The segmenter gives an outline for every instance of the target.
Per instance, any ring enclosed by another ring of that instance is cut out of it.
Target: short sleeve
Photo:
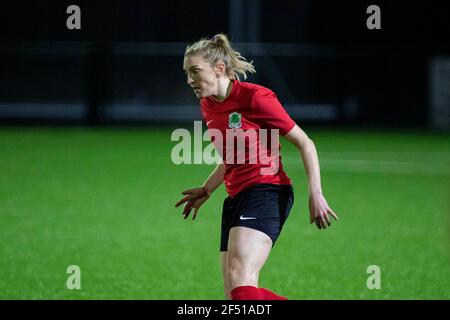
[[[252,118],[264,128],[271,129],[279,129],[281,135],[287,134],[295,125],[295,123],[283,107],[274,92],[266,88],[262,89],[258,89],[254,94],[252,100]]]

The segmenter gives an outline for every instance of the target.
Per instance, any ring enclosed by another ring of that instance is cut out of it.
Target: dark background
[[[198,102],[188,87],[182,68],[183,53],[187,44],[220,32],[228,34],[236,49],[255,64],[257,72],[247,80],[272,88],[291,116],[300,122],[358,126],[406,126],[448,129],[449,105],[450,18],[444,1],[352,1],[336,2],[320,0],[280,1],[237,0],[233,1],[78,1],[18,1],[2,4],[0,20],[0,120],[2,124],[25,123],[106,125],[111,124],[170,124],[200,119]],[[66,7],[76,3],[81,9],[81,30],[67,30],[66,25]],[[381,9],[381,30],[367,30],[366,25],[366,7],[376,3]]]

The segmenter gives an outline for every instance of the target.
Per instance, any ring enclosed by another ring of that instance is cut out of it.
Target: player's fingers
[[[335,220],[338,221],[339,219],[338,217],[331,208],[328,208],[328,212],[332,215]]]
[[[175,207],[179,207],[179,206],[187,201],[189,197],[187,196],[184,197],[184,198],[179,201],[175,204]]]
[[[192,220],[196,220],[195,219],[197,215],[197,213],[199,209],[198,207],[193,209],[195,210],[194,211]]]
[[[318,228],[318,229],[322,229],[322,227],[321,226],[318,218],[317,217],[314,221],[316,225]]]
[[[321,224],[323,229],[326,229],[327,228],[327,224],[325,219],[324,216],[321,215],[319,218]]]
[[[190,207],[186,212],[184,216],[184,219],[187,219],[192,209]]]
[[[190,212],[192,208],[190,204],[191,203],[187,203],[184,208],[183,213],[184,219],[186,219],[190,213]]]
[[[327,213],[324,214],[324,215],[327,225],[330,226],[331,224],[331,220]]]

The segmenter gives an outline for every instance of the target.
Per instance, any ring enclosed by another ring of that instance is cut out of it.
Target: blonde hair
[[[239,75],[242,75],[244,79],[247,79],[247,72],[255,73],[256,71],[253,65],[253,61],[247,62],[247,59],[238,52],[233,49],[229,40],[225,34],[221,33],[216,35],[210,39],[204,38],[188,46],[185,51],[184,57],[199,55],[213,67],[220,61],[224,61],[227,76],[232,79],[239,79]]]

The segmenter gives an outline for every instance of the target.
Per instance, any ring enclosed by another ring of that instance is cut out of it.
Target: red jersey
[[[255,160],[249,152],[258,148],[255,144],[261,148],[260,141],[260,135],[256,133],[256,139],[244,139],[245,145],[241,152],[245,157],[245,164],[238,161],[230,161],[227,157],[227,139],[226,131],[239,129],[243,132],[253,131],[258,133],[264,129],[278,129],[280,135],[284,135],[294,127],[295,123],[284,109],[273,92],[269,89],[262,86],[237,80],[232,80],[232,88],[230,94],[222,103],[210,97],[200,99],[201,110],[208,129],[218,129],[222,134],[224,147],[220,150],[221,146],[217,145],[214,137],[210,138],[222,156],[226,169],[224,179],[227,193],[232,198],[241,191],[255,184],[261,183],[276,184],[292,184],[283,169],[280,152],[281,144],[276,140],[277,153],[275,157],[268,151],[266,161]],[[270,174],[260,174],[264,168],[274,166],[274,162],[277,162],[277,170]],[[266,138],[268,147],[272,147],[269,131]],[[240,155],[238,150],[236,156]]]

